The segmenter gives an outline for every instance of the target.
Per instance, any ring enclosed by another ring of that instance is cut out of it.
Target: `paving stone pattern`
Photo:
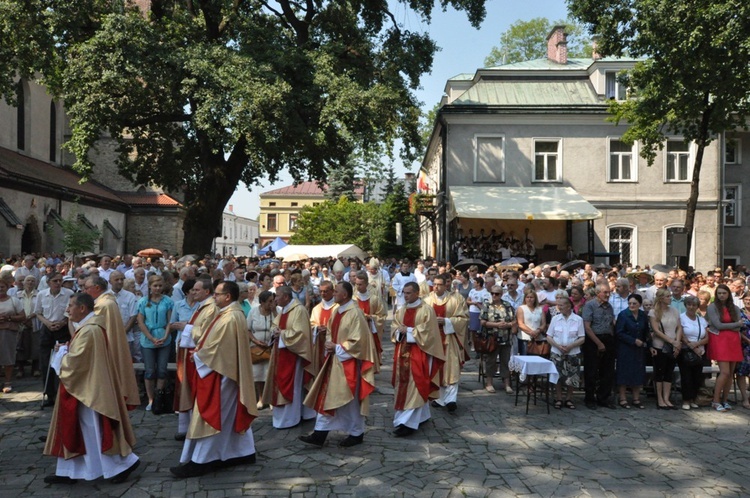
[[[155,416],[142,408],[130,413],[138,440],[135,449],[143,464],[124,484],[114,485],[104,481],[80,482],[74,486],[47,486],[42,477],[54,472],[55,459],[42,456],[40,437],[47,432],[52,409],[40,410],[40,387],[34,378],[14,382],[15,391],[0,398],[0,496],[64,497],[69,496],[180,497],[219,498],[237,496],[287,496],[294,497],[345,496],[379,497],[392,496],[424,497],[585,496],[635,496],[641,498],[671,496],[750,496],[750,411],[739,408],[725,414],[704,409],[685,411],[656,411],[654,398],[648,399],[646,410],[586,410],[580,393],[576,394],[577,410],[553,410],[549,416],[541,403],[525,414],[525,406],[500,390],[495,394],[486,393],[477,379],[477,360],[468,361],[462,378],[458,410],[452,414],[433,408],[433,416],[413,437],[402,439],[392,437],[392,389],[390,385],[392,349],[386,346],[384,366],[377,378],[378,390],[371,398],[371,410],[364,445],[343,449],[336,446],[345,434],[331,433],[324,448],[318,449],[298,441],[297,436],[313,431],[313,422],[283,432],[272,428],[269,410],[263,411],[253,424],[258,463],[187,480],[174,479],[167,469],[177,464],[182,444],[173,440],[177,416]]]

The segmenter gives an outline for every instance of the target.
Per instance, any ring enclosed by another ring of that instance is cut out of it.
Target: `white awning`
[[[275,251],[275,255],[280,258],[284,258],[286,255],[299,254],[304,254],[311,258],[340,257],[356,257],[362,260],[368,259],[368,254],[354,244],[332,245],[291,245],[291,244]]]
[[[601,218],[602,214],[571,187],[508,187],[486,186],[459,186],[450,188],[451,200],[449,218],[486,219],[534,220],[589,220]]]

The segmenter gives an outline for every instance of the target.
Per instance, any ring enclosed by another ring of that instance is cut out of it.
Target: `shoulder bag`
[[[680,361],[687,366],[698,366],[703,364],[703,357],[695,352],[692,348],[686,347],[682,347],[680,354]],[[699,327],[699,331],[698,342],[701,338],[702,329],[700,323],[700,317],[696,317]]]

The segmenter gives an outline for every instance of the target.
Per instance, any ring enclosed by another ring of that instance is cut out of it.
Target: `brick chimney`
[[[567,64],[567,33],[565,33],[565,26],[561,25],[557,25],[552,29],[547,38],[547,57],[549,60],[558,64]]]
[[[228,207],[228,211],[233,214],[234,213],[233,209],[233,205],[231,204],[229,204]]]

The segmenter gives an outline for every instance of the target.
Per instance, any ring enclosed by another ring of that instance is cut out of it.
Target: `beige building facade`
[[[651,167],[639,156],[639,144],[625,145],[620,139],[627,127],[608,122],[607,101],[628,97],[617,81],[617,73],[634,65],[637,61],[621,59],[570,59],[552,49],[548,58],[478,70],[449,79],[421,171],[436,199],[438,257],[451,257],[454,242],[471,229],[476,235],[480,230],[522,234],[528,227],[538,250],[550,249],[549,255],[563,256],[570,245],[576,255],[598,262],[640,264],[674,263],[682,253],[682,233],[696,147],[685,143],[680,136],[669,137]],[[741,226],[724,227],[725,195],[741,198],[740,167],[724,176],[723,139],[718,139],[705,151],[692,251],[685,255],[689,264],[702,271],[723,263],[723,255],[737,251],[737,263],[747,256],[735,245],[741,238]],[[558,203],[537,193],[569,191],[580,198],[564,198]],[[432,245],[432,235],[427,222],[422,224],[422,246],[425,254]],[[458,193],[473,192],[474,207],[460,202]],[[726,193],[725,181],[740,188]],[[740,136],[737,141],[738,151],[748,137]],[[481,211],[493,213],[482,218]],[[742,207],[736,204],[739,219]],[[553,31],[549,40],[558,39]]]

